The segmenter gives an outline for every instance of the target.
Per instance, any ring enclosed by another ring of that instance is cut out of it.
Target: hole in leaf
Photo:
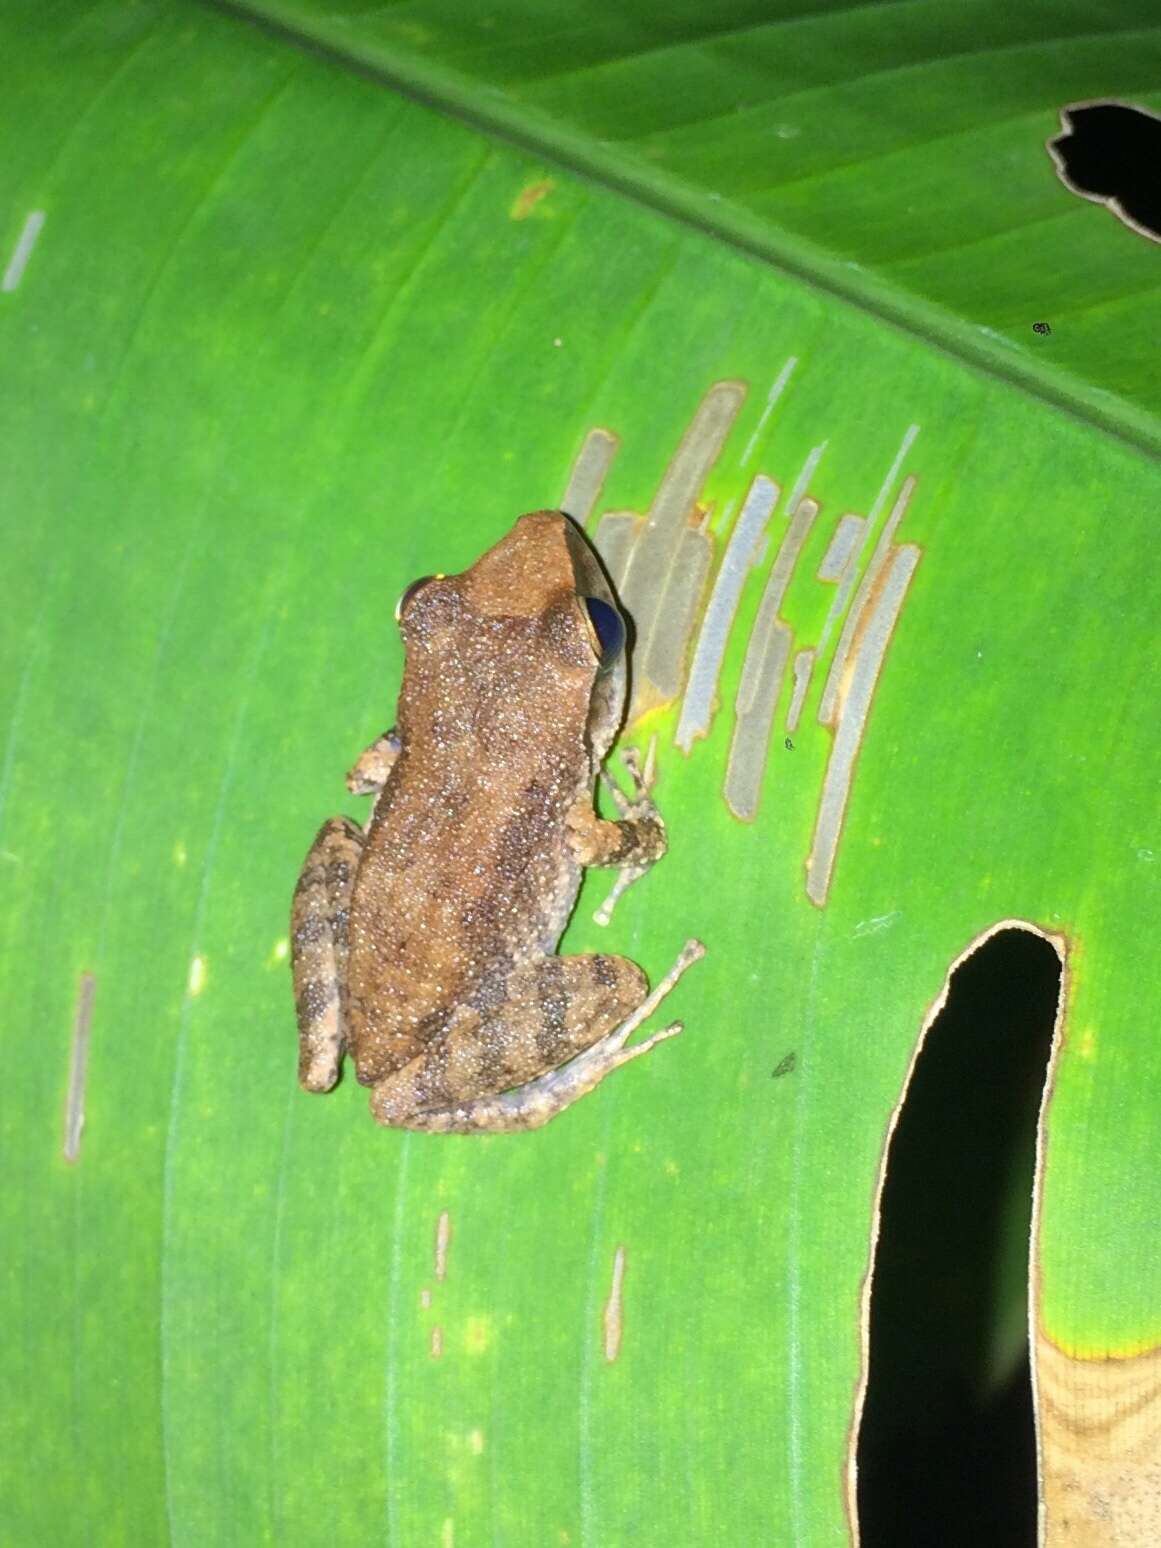
[[[861,1548],[945,1547],[1033,1548],[1037,1531],[1036,1455],[1028,1349],[1027,1268],[1038,1115],[1051,1049],[1060,983],[1060,958],[1046,939],[1028,930],[1009,928],[994,934],[955,969],[945,1005],[927,1033],[914,1068],[888,1154],[871,1293],[868,1385],[858,1441],[858,1510]]]
[[[1137,232],[1161,242],[1161,119],[1144,110],[1113,101],[1074,105],[1060,112],[1065,132],[1048,143],[1058,174],[1069,190],[1096,202],[1103,202],[1121,221]]]

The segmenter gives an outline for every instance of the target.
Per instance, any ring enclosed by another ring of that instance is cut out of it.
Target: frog
[[[630,1041],[706,948],[691,938],[652,993],[642,968],[626,956],[558,954],[587,866],[617,869],[619,888],[647,873],[667,850],[667,830],[651,794],[656,762],[629,748],[622,756],[630,794],[611,778],[605,764],[624,719],[628,681],[628,629],[610,581],[582,529],[561,510],[528,512],[462,574],[424,576],[406,588],[395,609],[405,655],[395,723],[358,758],[346,778],[351,793],[373,797],[366,824],[339,815],[322,824],[306,856],[292,900],[290,943],[299,1040],[299,1084],[310,1093],[330,1091],[348,1055],[377,1120],[386,1127],[438,1133],[510,1133],[542,1127],[613,1073],[683,1030],[677,1020],[632,1045]],[[595,800],[598,781],[607,788],[617,816],[602,817]]]

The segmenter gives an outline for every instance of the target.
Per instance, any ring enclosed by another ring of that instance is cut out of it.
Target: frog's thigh
[[[291,953],[299,1037],[299,1083],[309,1091],[328,1091],[336,1082],[345,1045],[344,1028],[350,897],[364,840],[362,829],[345,817],[335,817],[323,825],[308,852],[294,895],[291,918]]]
[[[459,1007],[442,1036],[425,1052],[375,1086],[371,1103],[374,1116],[386,1125],[399,1125],[422,1109],[451,1107],[507,1090],[554,1069],[600,1039],[626,1019],[645,999],[649,988],[643,971],[631,960],[606,954],[568,957],[548,956],[511,972],[505,983],[505,1000],[491,1008]]]

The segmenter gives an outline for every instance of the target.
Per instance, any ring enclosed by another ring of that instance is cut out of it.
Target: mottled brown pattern
[[[337,1078],[344,1045],[343,1007],[348,965],[348,908],[352,881],[363,845],[363,835],[356,825],[342,817],[325,822],[311,847],[293,898],[290,935],[292,969],[300,1037],[299,1079],[311,1090],[328,1090]]]
[[[590,959],[594,976],[601,987],[610,988],[615,984],[617,976],[616,965],[619,959],[609,957],[602,955],[593,955]]]
[[[628,865],[645,866],[651,864],[665,852],[666,838],[664,827],[656,817],[632,818],[614,822],[600,819],[592,809],[582,807],[570,816],[569,829],[577,861],[583,866],[598,866],[620,867]]]
[[[623,714],[626,672],[623,655],[607,671],[583,598],[590,595],[616,606],[598,562],[577,528],[557,512],[530,514],[463,575],[432,578],[405,594],[399,613],[407,659],[395,726],[355,762],[350,788],[377,793],[366,835],[353,847],[343,819],[324,827],[303,868],[292,923],[304,1080],[313,1090],[332,1082],[343,1047],[350,1046],[359,1080],[375,1087],[371,1109],[383,1123],[467,1128],[528,1126],[530,1107],[503,1102],[487,1125],[472,1116],[510,1087],[539,1081],[529,1100],[548,1117],[629,1056],[620,1045],[588,1061],[588,1085],[550,1079],[559,1063],[614,1033],[645,1002],[647,983],[636,965],[618,957],[560,958],[553,953],[575,902],[583,862],[642,871],[665,851],[665,832],[643,785],[621,822],[601,822],[593,809],[593,783]],[[318,988],[329,969],[339,984],[324,1006]]]
[[[541,1067],[559,1062],[560,1050],[567,1045],[566,1029],[569,1001],[565,983],[564,960],[557,956],[547,956],[538,966],[536,977],[536,990],[540,1019],[535,1035],[536,1050],[541,1062]]]
[[[295,926],[294,933],[295,944],[300,948],[313,945],[329,935],[326,918],[320,914],[310,913]]]
[[[508,978],[509,999],[490,1013],[462,1009],[456,1013],[443,1037],[430,1044],[426,1054],[377,1084],[373,1109],[383,1121],[399,1122],[432,1106],[494,1095],[554,1067],[602,1038],[643,1002],[648,987],[643,972],[627,958],[603,957],[603,985],[589,956],[563,958],[550,955],[528,964]]]
[[[561,1067],[549,1069],[513,1089],[505,1089],[492,1096],[474,1096],[469,1100],[428,1107],[419,1102],[408,1112],[404,1101],[396,1108],[385,1106],[393,1081],[384,1081],[377,1089],[371,1106],[379,1120],[430,1133],[514,1132],[540,1127],[596,1086],[614,1069],[651,1051],[657,1044],[682,1031],[681,1022],[672,1023],[632,1047],[626,1046],[634,1031],[650,1017],[690,965],[705,953],[699,941],[688,941],[671,969],[655,990],[615,1027]]]
[[[319,977],[305,980],[296,995],[296,1011],[300,1023],[314,1023],[322,1019],[328,1008],[338,1000],[338,985],[335,977]]]

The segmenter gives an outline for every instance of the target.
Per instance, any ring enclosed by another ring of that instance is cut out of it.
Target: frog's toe
[[[656,782],[656,756],[657,738],[654,734],[650,739],[643,758],[640,749],[633,745],[625,746],[620,753],[621,761],[634,787],[635,801],[639,806],[642,802],[652,805],[648,798],[648,794]]]
[[[336,1040],[311,1049],[300,1049],[299,1082],[303,1089],[313,1093],[324,1093],[330,1091],[338,1082],[341,1065],[341,1048]]]
[[[609,1070],[620,1066],[649,1051],[662,1041],[680,1034],[684,1029],[684,1021],[677,1020],[630,1047],[624,1046],[630,1031],[619,1028],[607,1036],[598,1047],[605,1051],[605,1062]]]

